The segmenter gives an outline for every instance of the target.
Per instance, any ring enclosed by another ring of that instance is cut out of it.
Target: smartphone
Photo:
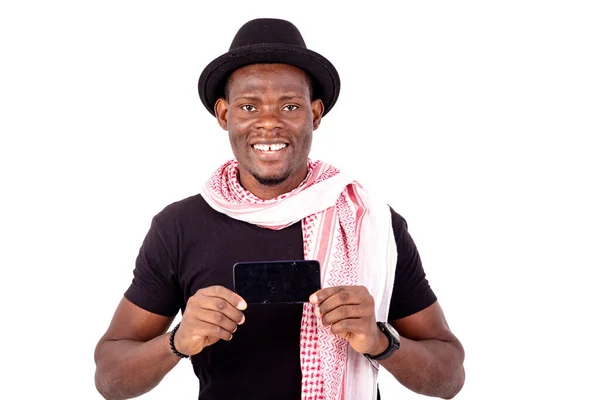
[[[316,260],[286,260],[282,261],[244,262],[235,263],[233,267],[234,291],[242,297],[248,304],[287,303],[304,303],[309,301],[309,296],[321,288],[320,263]]]

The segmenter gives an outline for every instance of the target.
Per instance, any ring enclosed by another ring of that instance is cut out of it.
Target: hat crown
[[[246,23],[239,29],[232,42],[229,51],[250,45],[265,44],[281,44],[298,46],[306,49],[306,45],[300,32],[297,27],[290,22],[282,19],[264,18],[251,20]]]
[[[225,86],[228,78],[234,71],[247,65],[273,63],[292,65],[304,71],[310,76],[313,86],[313,97],[323,100],[324,108],[323,116],[327,114],[336,102],[340,91],[340,76],[331,62],[320,54],[307,48],[301,33],[295,25],[286,20],[271,18],[258,18],[247,22],[239,28],[231,44],[229,51],[216,58],[204,68],[198,81],[198,90],[202,103],[211,114],[215,115],[215,105],[218,99],[225,96]]]

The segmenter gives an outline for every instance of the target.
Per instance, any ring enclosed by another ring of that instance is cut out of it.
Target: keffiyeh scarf
[[[238,181],[238,164],[234,159],[219,167],[211,176],[202,189],[201,194],[212,208],[233,218],[266,228],[280,230],[302,220],[304,259],[314,259],[320,261],[322,287],[357,285],[364,285],[375,299],[375,312],[377,321],[386,321],[389,307],[397,257],[389,207],[383,202],[374,201],[358,183],[350,179],[334,167],[323,162],[309,160],[308,173],[304,181],[294,190],[270,200],[262,200],[243,188]],[[302,400],[323,400],[376,399],[377,369],[361,354],[354,351],[347,342],[331,332],[329,327],[323,327],[317,324],[313,305],[305,302],[301,325],[300,354],[302,377]]]

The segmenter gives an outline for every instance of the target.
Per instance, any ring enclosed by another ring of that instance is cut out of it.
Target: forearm
[[[431,340],[415,341],[402,337],[400,349],[391,357],[381,361],[381,365],[387,370],[401,383],[408,388],[418,393],[429,396],[447,399],[451,399],[459,392],[463,385],[465,376],[463,365],[464,353],[462,346],[457,342],[446,342],[438,340]]]
[[[108,400],[119,400],[133,398],[147,392],[156,386],[164,377],[178,362],[180,358],[174,355],[170,348],[168,334],[163,334],[147,342],[139,342],[127,340],[106,341],[99,346],[96,353],[96,369],[95,380],[98,391]]]

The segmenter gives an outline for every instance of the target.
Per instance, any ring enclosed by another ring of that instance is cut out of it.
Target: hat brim
[[[322,99],[324,106],[324,115],[328,113],[336,102],[339,95],[340,85],[340,79],[336,69],[326,58],[311,50],[297,46],[281,44],[254,44],[233,50],[215,59],[202,71],[198,83],[198,89],[201,100],[204,105],[211,114],[215,115],[214,106],[217,100],[224,96],[224,86],[228,77],[236,70],[247,65],[261,63],[281,63],[295,66],[307,72],[313,81],[313,97]]]

